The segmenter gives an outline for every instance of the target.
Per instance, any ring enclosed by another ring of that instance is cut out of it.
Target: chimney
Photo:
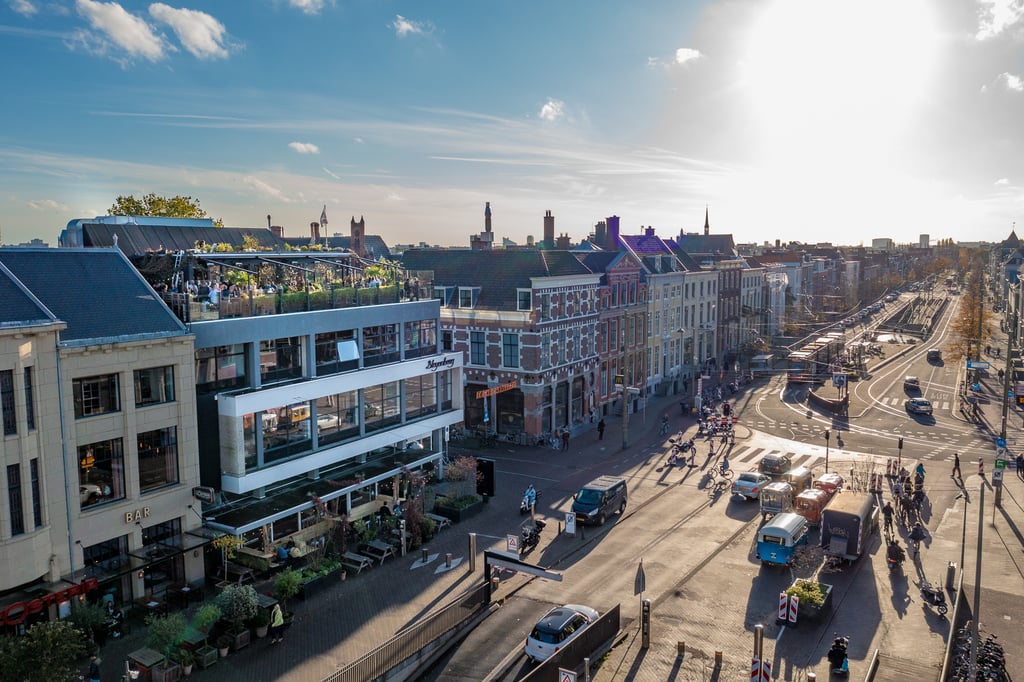
[[[543,240],[545,248],[553,248],[555,243],[555,230],[554,217],[551,211],[547,210],[544,217],[543,224]]]
[[[619,234],[619,224],[620,218],[617,216],[611,216],[606,219],[607,229],[607,237],[605,245],[606,250],[618,251],[620,243]]]
[[[272,228],[272,224],[271,215],[269,214],[266,216],[267,220],[268,229]]]
[[[709,219],[708,208],[706,205],[706,212],[704,230],[704,235],[707,236],[709,235]]]
[[[781,246],[781,241],[780,239],[776,239],[775,242],[775,248],[780,248]]]
[[[571,247],[571,242],[570,238],[568,234],[562,234],[557,238],[556,247],[559,250],[569,250]]]
[[[319,233],[319,223],[315,222],[310,222],[310,236],[311,242],[318,242],[320,238]]]
[[[606,244],[607,234],[607,229],[605,221],[600,221],[595,224],[593,243],[602,247]]]
[[[485,202],[485,232],[488,233],[492,232],[491,214],[490,202]]]
[[[654,236],[655,232],[654,228],[650,226],[649,226],[644,229],[644,235],[647,236]]]

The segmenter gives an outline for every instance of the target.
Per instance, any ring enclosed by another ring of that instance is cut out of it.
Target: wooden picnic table
[[[379,560],[381,566],[386,558],[395,556],[394,547],[388,543],[377,540],[372,540],[367,543],[363,551],[366,555]]]
[[[431,513],[427,513],[423,515],[429,519],[433,521],[437,524],[437,530],[439,531],[451,525],[451,520],[446,517]]]
[[[365,568],[371,567],[373,562],[369,557],[349,551],[344,553],[341,559],[341,563],[345,566],[354,570],[358,574]]]

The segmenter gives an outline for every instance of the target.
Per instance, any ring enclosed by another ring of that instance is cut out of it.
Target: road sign
[[[995,469],[1005,469],[1006,467],[1006,461],[1007,460],[999,458],[1001,459],[996,459],[995,464]]]
[[[1006,454],[1005,453],[1006,451],[1004,447],[997,447],[996,450],[996,454],[997,458],[1002,456]]]
[[[565,528],[565,533],[569,535],[575,535],[576,531],[576,516],[574,512],[570,511],[565,514],[566,527]]]
[[[512,552],[518,553],[519,549],[519,539],[518,535],[512,534],[508,534],[506,537],[507,551]]]
[[[990,368],[990,363],[987,361],[973,360],[967,359],[967,369],[978,369],[978,370]]]
[[[577,678],[576,672],[560,668],[558,670],[558,682],[576,682]]]
[[[997,438],[995,441],[996,446],[999,448],[1005,448],[1007,443],[1006,444],[1006,440],[1003,438]]]
[[[993,472],[993,482],[1001,482],[1003,477],[1003,469],[995,469]]]

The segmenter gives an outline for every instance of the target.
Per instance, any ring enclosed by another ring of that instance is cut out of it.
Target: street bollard
[[[723,660],[723,652],[716,649],[714,660],[714,669],[721,669]]]
[[[807,674],[807,682],[816,682],[817,677],[815,673],[811,672]]]
[[[651,599],[643,599],[641,611],[641,649],[650,649],[651,607]]]
[[[429,555],[429,551],[427,547],[423,547],[421,551],[421,562],[425,565],[428,561]]]
[[[681,658],[685,656],[685,652],[686,646],[685,641],[677,641],[677,657]]]
[[[956,562],[948,562],[947,568],[946,579],[946,588],[952,590],[955,586],[955,578],[957,566]]]
[[[477,538],[476,533],[468,533],[468,554],[469,560],[467,565],[469,573],[475,573],[476,563]]]
[[[445,564],[446,568],[450,569],[452,564],[452,555],[450,552],[445,554]]]
[[[498,588],[500,584],[500,575],[496,572],[491,578],[491,582],[492,594],[497,592]]]

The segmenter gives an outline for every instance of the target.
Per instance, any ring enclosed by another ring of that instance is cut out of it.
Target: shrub
[[[253,617],[258,609],[257,593],[251,585],[232,585],[225,588],[217,597],[216,603],[220,608],[225,618],[233,624],[235,633],[240,631],[245,621]]]
[[[824,602],[825,596],[825,587],[820,583],[815,581],[799,579],[785,591],[788,596],[796,595],[800,603],[812,606],[821,606]]]
[[[147,646],[161,653],[165,658],[165,668],[176,652],[180,643],[184,636],[188,624],[183,614],[179,613],[175,613],[164,616],[151,616],[146,619],[147,630]]]
[[[479,502],[481,498],[477,495],[457,494],[452,494],[437,498],[435,502],[435,506],[440,506],[457,510],[463,510]]]
[[[281,603],[284,610],[287,600],[296,595],[301,588],[303,581],[302,573],[291,568],[287,568],[280,572],[275,579],[274,588],[275,594]]]

